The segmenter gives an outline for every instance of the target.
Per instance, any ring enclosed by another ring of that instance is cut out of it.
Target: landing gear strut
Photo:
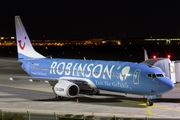
[[[55,95],[55,98],[60,99],[62,99],[62,97],[57,95]]]
[[[55,98],[58,99],[62,99],[62,97],[56,94],[54,90],[54,86],[53,85],[52,89],[55,95]]]
[[[152,90],[147,100],[146,105],[149,106],[153,106],[153,101],[152,101],[149,99],[152,93]]]
[[[95,89],[89,91],[89,95],[99,95],[100,94],[100,90],[93,90]]]

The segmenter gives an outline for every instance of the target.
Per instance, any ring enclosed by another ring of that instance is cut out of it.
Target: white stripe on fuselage
[[[70,77],[60,77],[59,80],[68,80],[77,81],[75,80],[82,81],[86,81],[90,87],[96,89],[97,87],[96,86],[91,80],[84,78]]]

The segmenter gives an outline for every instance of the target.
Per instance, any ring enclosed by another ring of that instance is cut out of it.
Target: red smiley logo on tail
[[[22,50],[23,50],[25,46],[25,45],[25,41],[23,46],[21,46],[21,40],[17,41],[19,42],[19,45]],[[26,36],[25,39],[26,41]]]

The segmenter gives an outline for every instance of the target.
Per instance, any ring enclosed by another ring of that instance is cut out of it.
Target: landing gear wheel
[[[153,102],[149,100],[147,100],[146,105],[149,106],[153,106]]]

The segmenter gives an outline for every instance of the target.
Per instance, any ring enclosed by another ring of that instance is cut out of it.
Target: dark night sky
[[[149,38],[149,36],[165,38],[180,37],[180,4],[179,0],[44,0],[40,2],[40,0],[35,2],[28,0],[22,2],[17,0],[12,2],[6,1],[1,1],[0,10],[0,36],[15,36],[14,19],[14,15],[20,15],[23,23],[31,39],[41,39],[44,34],[46,39],[79,39],[100,38],[104,38],[113,37],[118,38],[120,33],[126,33],[127,38]]]

